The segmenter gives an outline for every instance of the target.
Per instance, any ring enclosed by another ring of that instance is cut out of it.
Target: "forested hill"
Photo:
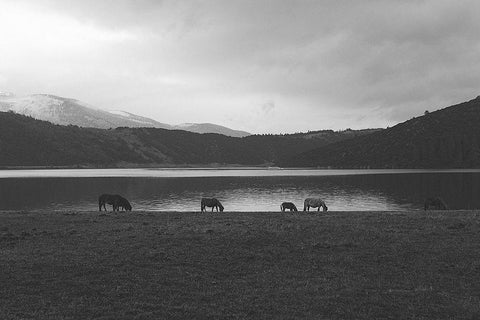
[[[462,103],[418,117],[384,130],[372,134],[368,136],[357,137],[353,139],[327,145],[312,151],[305,152],[280,163],[284,166],[303,167],[365,168],[480,168],[480,97],[470,101]]]
[[[356,131],[350,130],[335,132],[330,130],[288,135],[256,135],[243,138],[237,138],[216,134],[200,134],[178,130],[171,130],[152,128],[134,128],[100,129],[56,125],[10,112],[0,112],[0,166],[79,166],[102,167],[163,165],[274,165],[284,161],[290,156],[328,144],[377,131],[373,129]]]

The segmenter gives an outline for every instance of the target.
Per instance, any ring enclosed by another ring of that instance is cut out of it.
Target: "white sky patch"
[[[31,50],[28,54],[34,58],[36,54],[42,53],[47,54],[72,54],[84,53],[92,50],[97,46],[118,43],[130,40],[135,39],[134,35],[124,30],[114,31],[103,29],[91,24],[83,24],[70,17],[59,15],[53,12],[45,11],[38,7],[6,2],[8,3],[2,4],[2,10],[0,10],[0,27],[2,31],[1,35],[2,39],[1,44],[3,50],[17,53],[23,50]],[[7,49],[16,49],[11,51]]]
[[[0,73],[0,88],[4,87],[6,85],[7,81],[7,77],[5,76]],[[0,91],[1,93],[1,89]]]

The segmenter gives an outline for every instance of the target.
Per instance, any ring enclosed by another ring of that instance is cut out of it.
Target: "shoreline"
[[[393,214],[416,215],[420,213],[425,215],[440,214],[466,214],[470,213],[475,214],[480,213],[480,209],[468,209],[426,210],[422,209],[388,210],[336,210],[320,211],[314,210],[306,211],[300,210],[295,212],[287,210],[283,212],[279,210],[265,211],[233,211],[225,210],[224,212],[210,211],[201,212],[197,210],[145,210],[119,211],[112,211],[111,208],[107,211],[89,210],[63,209],[54,210],[46,209],[32,209],[26,210],[22,209],[0,210],[0,216],[4,214],[17,214],[21,215],[28,214],[75,214],[96,215],[105,214],[120,215],[141,216],[145,214],[174,214],[197,215],[209,215],[228,216],[232,215],[233,218],[235,214],[246,215],[257,215],[262,214],[284,216],[327,216],[332,217],[343,215],[354,215],[371,214],[386,215]]]

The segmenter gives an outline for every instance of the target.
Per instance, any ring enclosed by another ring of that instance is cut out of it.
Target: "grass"
[[[420,212],[332,212],[316,214],[264,213],[229,213],[221,214],[132,212],[119,214],[91,212],[0,212],[0,319],[242,319],[246,318],[261,319],[391,319],[406,318],[425,319],[480,318],[480,211],[466,211]]]

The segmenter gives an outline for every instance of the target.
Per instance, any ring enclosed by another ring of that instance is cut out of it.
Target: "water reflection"
[[[303,208],[303,198],[317,196],[324,198],[330,210],[388,210],[421,209],[425,198],[429,196],[441,196],[451,209],[471,209],[480,207],[480,172],[467,172],[465,173],[417,173],[360,175],[298,176],[188,177],[126,177],[68,178],[8,178],[0,179],[0,210],[40,210],[47,209],[98,210],[97,197],[103,193],[118,193],[128,198],[136,210],[174,211],[200,211],[200,197],[216,197],[220,199],[228,211],[280,211],[279,205],[284,201],[294,202],[299,208]]]

